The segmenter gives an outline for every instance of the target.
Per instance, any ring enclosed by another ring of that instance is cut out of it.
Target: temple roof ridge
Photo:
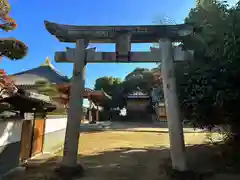
[[[50,58],[47,56],[44,63],[43,63],[39,66],[48,66],[49,67],[59,75],[65,77],[67,76],[57,70],[51,62]]]
[[[47,80],[52,83],[56,83],[58,84],[65,83],[69,83],[69,78],[65,75],[64,74],[59,72],[52,64],[49,57],[46,57],[45,62],[40,65],[40,66],[20,72],[13,74],[10,75],[16,83],[18,85],[32,85],[34,84],[36,80],[44,79]]]
[[[50,58],[47,56],[44,62],[45,63],[43,63],[39,66],[48,66],[55,70],[55,68],[52,64]]]
[[[147,96],[145,97],[149,96],[149,94],[143,90],[138,86],[137,85],[136,89],[129,93],[128,92],[128,97],[135,96],[140,96],[144,97]]]

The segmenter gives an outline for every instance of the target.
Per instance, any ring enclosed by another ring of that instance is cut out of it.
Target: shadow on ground
[[[107,121],[111,123],[112,128],[130,129],[131,128],[168,128],[168,126],[167,121],[163,121],[149,122],[129,122],[113,121]],[[192,129],[192,126],[188,124],[183,124],[184,128],[187,128]],[[104,121],[100,121],[100,123],[104,123]]]
[[[87,129],[81,129],[80,132],[83,133],[92,133],[96,132],[96,133],[100,132],[109,131],[113,131],[118,132],[116,131],[125,132],[138,132],[153,133],[168,133],[168,131],[157,129],[151,129],[153,130],[149,129],[107,129],[101,128],[103,129],[99,129],[95,128],[97,129],[91,128],[93,129],[89,129],[85,128]],[[210,131],[203,131],[185,130],[184,133],[205,133]]]
[[[80,180],[152,180],[168,180],[165,169],[170,163],[170,154],[168,149],[162,148],[152,148],[147,147],[140,149],[124,148],[114,149],[110,151],[106,151],[98,154],[94,154],[90,156],[83,156],[79,155],[79,162],[85,167],[85,176]],[[202,145],[194,145],[186,148],[189,167],[200,172],[210,172],[209,176],[203,179],[212,180],[240,180],[239,176],[232,174],[223,173],[225,169],[225,165],[221,163],[221,159],[219,155],[216,159],[216,154],[218,154],[218,146]],[[58,179],[54,173],[54,169],[59,163],[62,157],[55,157],[42,164],[38,164],[38,161],[32,161],[28,163],[27,168],[25,172],[8,178],[8,180],[54,180]]]
[[[116,131],[135,132],[152,132],[157,133],[155,132],[162,133],[167,133],[168,131],[168,127],[167,122],[118,122],[114,121],[112,122],[109,121],[105,122],[99,122],[99,124],[82,124],[80,128],[80,132],[89,133],[99,132],[104,131],[112,131],[112,130]],[[184,125],[184,133],[195,133],[195,132],[199,133],[203,133],[208,132],[207,130],[199,129],[195,129],[190,125],[186,125],[188,124]]]

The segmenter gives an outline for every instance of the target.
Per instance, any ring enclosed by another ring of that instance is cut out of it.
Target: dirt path
[[[110,180],[114,179],[118,180],[145,180],[146,178],[149,180],[165,179],[165,174],[159,167],[162,161],[169,158],[169,142],[168,133],[140,132],[113,132],[108,132],[92,134],[86,134],[82,135],[82,139],[80,145],[80,160],[86,167],[86,177],[82,179],[88,180],[88,178],[103,180]],[[185,138],[186,144],[202,144],[205,140],[205,133],[186,133]],[[89,140],[90,137],[91,143]]]
[[[81,134],[79,145],[79,161],[84,167],[86,175],[80,179],[85,180],[156,180],[158,179],[165,180],[166,176],[163,171],[159,166],[164,163],[165,159],[169,159],[169,146],[168,133],[161,131],[157,132],[151,131],[142,131],[138,132],[124,131],[107,131],[103,132],[94,132]],[[54,180],[56,178],[53,172],[54,167],[56,167],[56,163],[60,161],[62,153],[60,152],[55,158],[43,164],[39,165],[35,163],[33,167],[30,165],[26,173],[17,176],[17,180],[44,180],[49,179]],[[205,133],[196,133],[190,132],[185,134],[185,140],[187,145],[195,145],[205,143]]]

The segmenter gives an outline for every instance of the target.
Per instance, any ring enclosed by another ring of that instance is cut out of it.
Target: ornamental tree
[[[12,60],[16,60],[21,59],[25,56],[26,56],[28,48],[27,47],[24,43],[14,38],[0,38],[0,57],[2,57],[4,56]],[[0,0],[0,18],[2,22],[2,24],[0,24],[0,29],[1,29],[6,32],[8,32],[16,29],[17,27],[16,21],[11,17],[10,18],[9,13],[11,8],[9,3],[8,0]]]
[[[11,96],[12,95],[17,92],[17,89],[14,83],[11,78],[7,76],[5,71],[2,69],[0,69],[0,99]]]
[[[11,60],[17,60],[23,58],[27,53],[28,48],[27,47],[24,43],[14,38],[0,38],[0,59],[4,56],[10,59]],[[0,24],[0,29],[1,29],[6,32],[16,29],[17,25],[15,20],[9,16],[10,9],[10,5],[8,1],[9,0],[0,0],[0,19],[2,22],[2,24]],[[13,81],[8,77],[3,69],[0,69],[0,99],[11,96],[12,95],[17,92],[17,89]]]

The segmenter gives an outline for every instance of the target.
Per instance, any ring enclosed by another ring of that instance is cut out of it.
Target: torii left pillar
[[[85,80],[86,65],[85,56],[86,52],[85,49],[88,43],[83,39],[79,39],[76,43],[76,47],[74,55],[74,61],[73,74],[72,78],[70,95],[67,124],[65,137],[64,152],[63,159],[60,167],[58,170],[59,174],[66,176],[72,176],[75,174],[83,175],[83,170],[82,166],[77,164],[79,137],[80,121],[83,116],[83,99]]]

